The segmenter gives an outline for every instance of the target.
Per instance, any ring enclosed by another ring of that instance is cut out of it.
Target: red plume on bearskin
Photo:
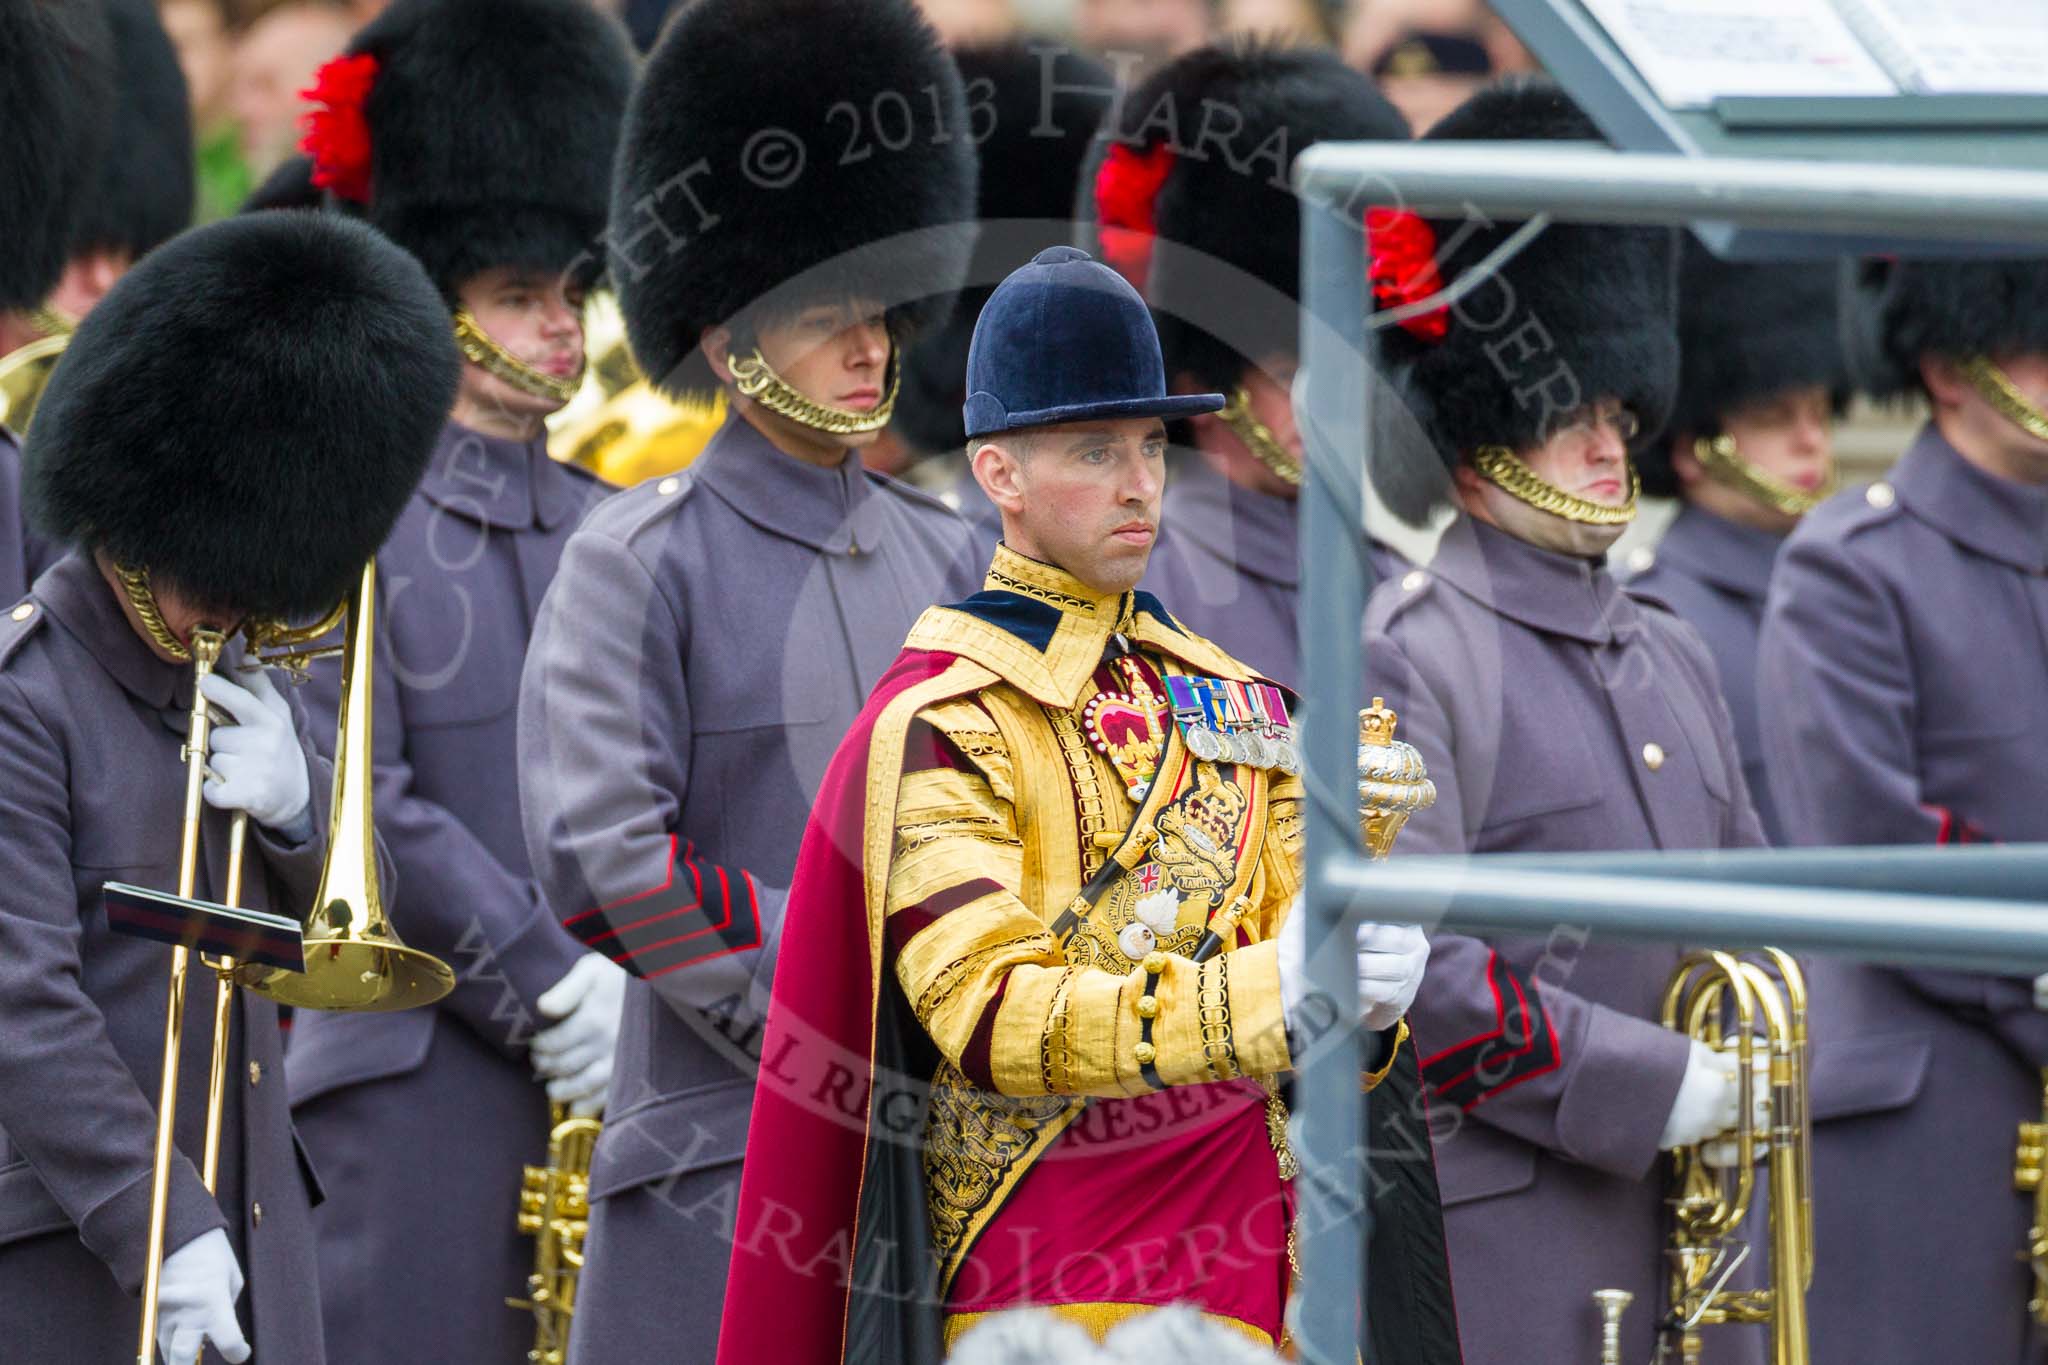
[[[1368,231],[1368,276],[1378,308],[1389,310],[1417,303],[1441,291],[1442,285],[1436,261],[1437,237],[1428,222],[1410,211],[1385,208],[1371,208],[1365,217]],[[1416,338],[1429,342],[1440,342],[1448,334],[1448,307],[1441,306],[1404,319],[1399,325]]]
[[[313,158],[312,184],[363,205],[370,203],[372,155],[370,129],[363,110],[380,70],[376,56],[365,53],[337,57],[319,68],[312,86],[299,92],[301,98],[324,107],[311,110],[301,117],[305,134],[299,148]]]
[[[1171,144],[1164,142],[1142,152],[1120,143],[1109,148],[1096,177],[1095,196],[1102,258],[1142,292],[1146,289],[1156,231],[1156,198],[1174,168],[1175,156]]]

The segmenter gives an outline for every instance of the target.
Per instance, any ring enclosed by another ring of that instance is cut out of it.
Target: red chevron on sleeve
[[[1538,999],[1532,1014],[1530,995],[1522,980],[1493,951],[1489,956],[1486,976],[1495,1004],[1495,1027],[1425,1058],[1421,1064],[1422,1077],[1439,1096],[1467,1111],[1517,1085],[1559,1068],[1562,1057],[1553,1023]]]
[[[1984,831],[1967,820],[1958,816],[1952,809],[1944,806],[1929,804],[1922,807],[1930,814],[1937,818],[1938,824],[1935,840],[1938,845],[1979,843],[1988,841]]]
[[[762,939],[757,889],[745,870],[729,870],[698,857],[693,844],[671,837],[668,871],[662,884],[614,902],[570,916],[562,922],[573,936],[635,975],[650,979],[698,962],[758,947]]]

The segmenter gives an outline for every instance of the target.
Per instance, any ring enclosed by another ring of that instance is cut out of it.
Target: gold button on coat
[[[251,1060],[248,1065],[249,1082],[253,1087],[260,1084],[262,1077],[262,1063]]]
[[[1642,751],[1643,761],[1650,770],[1655,771],[1661,769],[1666,759],[1665,752],[1659,744],[1652,742],[1644,745]]]
[[[30,602],[23,602],[15,607],[11,613],[12,619],[18,622],[27,620],[35,612],[35,605]]]
[[[1410,592],[1420,589],[1427,581],[1425,573],[1419,569],[1410,571],[1402,580],[1403,589]]]
[[[1879,509],[1889,508],[1894,504],[1896,497],[1894,490],[1888,483],[1881,482],[1873,484],[1866,489],[1866,500],[1869,506]]]
[[[264,1211],[260,1201],[252,1203],[251,1213],[252,1223],[259,1227],[264,1217]]]

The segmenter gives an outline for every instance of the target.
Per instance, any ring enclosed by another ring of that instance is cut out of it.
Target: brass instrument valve
[[[2044,1167],[2048,1167],[2048,1122],[2021,1122],[2018,1126],[2014,1181],[2016,1190],[2022,1193],[2037,1193],[2042,1189]]]

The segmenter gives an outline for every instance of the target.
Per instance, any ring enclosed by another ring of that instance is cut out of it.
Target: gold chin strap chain
[[[2022,391],[2000,367],[1987,356],[1978,355],[1966,358],[1960,364],[1961,371],[1991,407],[2037,440],[2048,441],[2048,414]]]
[[[453,315],[454,338],[463,356],[494,376],[531,395],[565,404],[578,393],[583,381],[582,367],[573,375],[558,377],[545,373],[514,356],[486,333],[467,309],[457,309]]]
[[[775,413],[808,428],[828,435],[845,436],[865,434],[881,430],[890,421],[900,388],[900,367],[892,353],[889,384],[881,402],[871,411],[846,409],[815,402],[793,388],[777,374],[758,348],[747,358],[729,354],[728,365],[739,393]]]
[[[178,662],[189,662],[192,656],[188,648],[173,634],[164,620],[150,586],[150,574],[147,568],[116,564],[115,573],[122,590],[154,643]]]
[[[1834,492],[1839,481],[1832,465],[1825,480],[1810,493],[1768,473],[1742,456],[1734,437],[1724,434],[1710,438],[1703,437],[1696,440],[1693,453],[1709,476],[1766,507],[1790,516],[1803,516]]]
[[[45,338],[69,335],[76,330],[77,321],[51,305],[45,304],[31,309],[27,316],[28,322]]]
[[[1628,465],[1630,488],[1628,499],[1620,505],[1606,505],[1570,494],[1543,479],[1504,445],[1479,446],[1474,455],[1474,469],[1484,478],[1525,504],[1573,523],[1595,526],[1624,526],[1635,519],[1641,481],[1632,461]]]
[[[1231,394],[1227,403],[1218,415],[1240,439],[1259,462],[1277,477],[1292,486],[1298,487],[1302,482],[1303,473],[1300,462],[1278,442],[1270,430],[1251,412],[1249,392],[1240,385]]]

